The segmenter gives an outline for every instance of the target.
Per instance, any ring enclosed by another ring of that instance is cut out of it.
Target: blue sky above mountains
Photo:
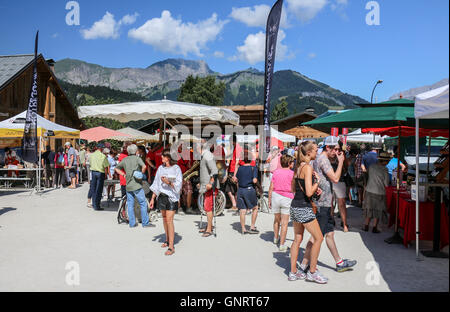
[[[180,58],[206,61],[212,70],[225,74],[251,67],[264,70],[265,25],[269,10],[275,1],[233,0],[225,1],[203,0],[181,1],[176,0],[156,1],[130,0],[126,2],[98,0],[94,1],[81,0],[77,1],[80,7],[80,25],[67,25],[66,16],[70,11],[65,8],[69,1],[57,0],[29,1],[22,0],[10,1],[0,0],[0,55],[33,53],[34,33],[40,29],[40,52],[52,59],[74,58],[108,67],[147,67],[156,62],[169,58]],[[449,76],[449,2],[445,0],[424,1],[388,0],[379,1],[380,25],[367,26],[366,15],[372,11],[365,8],[369,0],[285,0],[277,53],[276,70],[291,69],[343,91],[369,99],[373,86],[378,79],[383,79],[385,83],[377,88],[376,95],[379,101],[388,99],[392,94],[411,88],[434,83]]]

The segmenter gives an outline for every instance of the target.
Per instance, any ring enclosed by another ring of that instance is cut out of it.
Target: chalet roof
[[[328,134],[320,131],[309,127],[303,126],[299,126],[297,127],[286,131],[283,133],[295,136],[297,139],[318,138],[324,138],[330,135]]]
[[[0,56],[0,89],[15,77],[23,71],[32,63],[34,59],[34,55],[13,55],[9,56]]]
[[[294,120],[298,121],[297,120],[304,122],[304,120],[309,120],[307,121],[313,120],[317,118],[317,115],[311,113],[306,112],[300,113],[293,115],[289,116],[280,120],[271,123],[274,124],[276,124],[275,125],[284,123],[288,121]]]

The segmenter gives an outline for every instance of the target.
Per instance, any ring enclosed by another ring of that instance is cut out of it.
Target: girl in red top
[[[69,166],[68,165],[68,160],[67,155],[68,154],[64,153],[64,149],[65,148],[61,147],[58,149],[58,153],[55,154],[55,160],[54,158],[56,174],[55,181],[55,188],[60,188],[62,185],[64,180],[63,179],[65,171],[65,167]]]

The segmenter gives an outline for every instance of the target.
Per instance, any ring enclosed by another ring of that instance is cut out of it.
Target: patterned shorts
[[[306,206],[299,207],[295,207],[291,206],[290,210],[291,220],[295,222],[304,224],[309,223],[315,220],[316,216],[313,211],[312,207],[309,207],[305,205]]]
[[[186,195],[193,192],[193,189],[191,181],[187,180],[189,181],[183,181],[182,186],[182,194],[186,194]]]

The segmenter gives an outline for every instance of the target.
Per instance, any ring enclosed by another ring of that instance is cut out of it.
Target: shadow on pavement
[[[165,242],[166,241],[166,237],[165,233],[159,235],[154,237],[152,241],[156,241],[161,243],[161,244]],[[181,236],[176,233],[175,232],[174,239],[174,245],[176,245],[182,240],[182,236]]]
[[[284,269],[284,274],[288,275],[290,270],[291,264],[290,252],[275,252],[274,251],[273,256],[276,260],[276,264],[282,268]],[[323,263],[319,261],[317,262],[318,267],[326,268],[334,271],[336,268]],[[298,257],[297,262],[301,262],[302,261],[305,250],[304,248],[300,248]],[[320,259],[320,254],[319,257]]]
[[[384,240],[394,235],[394,227],[389,228],[385,225],[379,224],[380,234],[372,233],[372,223],[369,229],[369,232],[365,232],[361,229],[363,224],[363,213],[361,208],[354,207],[350,207],[347,211],[349,222],[355,233],[359,233],[362,242],[378,264],[381,275],[391,291],[441,291],[445,289],[448,291],[448,259],[439,259],[425,258],[421,256],[421,261],[417,261],[414,246],[407,248],[402,244],[387,244]],[[364,271],[365,266],[370,266],[370,263],[358,263]],[[421,278],[418,284],[418,276],[425,276],[428,278]],[[357,258],[357,254],[349,255]],[[420,241],[422,246],[427,243]],[[400,233],[403,237],[403,232],[401,229]],[[375,264],[371,266],[373,268]]]
[[[272,231],[268,231],[266,232],[261,234],[260,237],[262,240],[273,243],[274,236],[274,232]]]
[[[5,207],[1,209],[0,210],[0,216],[9,212],[17,210],[17,208]]]

